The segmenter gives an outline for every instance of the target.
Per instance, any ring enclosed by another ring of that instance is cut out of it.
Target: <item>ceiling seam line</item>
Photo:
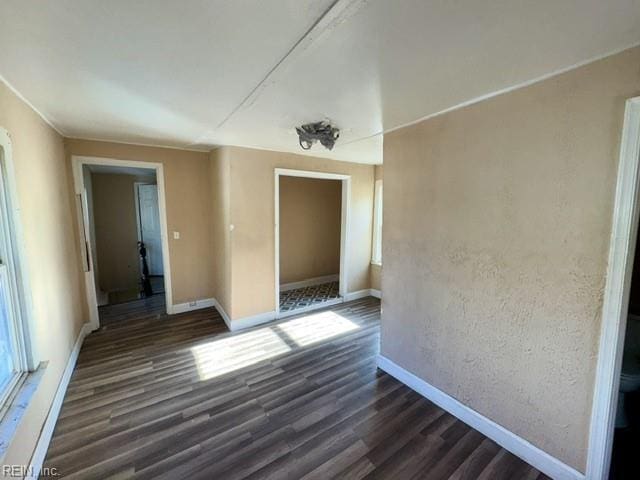
[[[268,80],[272,75],[296,50],[314,31],[325,18],[341,4],[347,4],[347,6],[355,1],[353,0],[335,0],[317,19],[286,53],[269,71],[262,79],[241,101],[216,127],[216,130],[220,128],[248,102],[253,96]],[[346,11],[346,7],[342,10],[342,11]]]

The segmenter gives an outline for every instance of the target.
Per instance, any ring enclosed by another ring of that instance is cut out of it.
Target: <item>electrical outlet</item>
[[[180,239],[180,232],[176,231],[174,231],[173,234],[173,238],[176,240]]]

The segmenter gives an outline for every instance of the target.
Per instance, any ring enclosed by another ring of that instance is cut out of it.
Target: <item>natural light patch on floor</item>
[[[288,352],[298,347],[302,347],[332,338],[358,329],[359,325],[332,311],[326,311],[300,317],[277,324],[238,334],[190,348],[201,380],[208,380],[280,355]]]
[[[340,315],[332,311],[326,311],[308,315],[275,325],[273,329],[279,329],[298,346],[306,346],[318,342],[358,329],[359,325]]]
[[[269,328],[262,328],[254,331],[229,337],[193,347],[191,349],[198,371],[201,380],[207,380],[245,367],[290,351],[291,349],[279,335]]]

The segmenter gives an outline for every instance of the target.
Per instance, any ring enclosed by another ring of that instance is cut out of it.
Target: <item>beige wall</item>
[[[213,294],[213,267],[212,232],[210,168],[208,153],[156,147],[151,147],[87,140],[65,139],[68,155],[77,155],[162,163],[164,167],[166,201],[173,302],[177,304],[200,299],[211,298]],[[180,231],[180,239],[174,240],[172,231]]]
[[[231,234],[231,257],[230,278],[231,312],[226,312],[234,319],[275,311],[275,299],[274,168],[285,168],[327,172],[352,175],[352,184],[350,214],[352,219],[350,231],[348,271],[348,292],[369,288],[369,267],[371,252],[372,210],[374,166],[329,160],[293,154],[236,147],[223,147],[218,155],[228,156],[230,173],[230,225],[234,228]]]
[[[131,290],[137,290],[141,273],[137,243],[138,237],[134,182],[155,183],[155,175],[143,177],[133,175],[119,174],[93,173],[91,176],[96,249],[98,282],[97,287],[104,292],[111,292]]]
[[[211,206],[212,227],[213,281],[214,297],[227,314],[231,316],[233,312],[231,300],[231,258],[230,205],[230,150],[225,148],[219,148],[212,151],[210,155],[210,182],[212,191]]]
[[[564,462],[584,472],[611,225],[619,145],[625,98],[640,95],[640,47],[570,72],[386,135],[384,141],[384,208],[382,353],[403,367]]]
[[[371,288],[376,290],[381,291],[381,286],[382,266],[374,264],[371,264],[370,273],[370,280]],[[376,165],[374,175],[375,173],[375,180],[383,180],[383,165]],[[384,191],[384,185],[383,188]]]
[[[23,230],[28,274],[30,279],[34,317],[32,321],[35,345],[40,361],[49,361],[44,374],[3,460],[4,464],[27,465],[34,448],[73,346],[83,323],[88,320],[83,284],[70,168],[65,159],[63,139],[0,81],[0,126],[8,131],[11,137],[20,211],[20,220]]]
[[[280,284],[290,283],[333,274],[340,274],[341,206],[342,182],[337,180],[328,180],[298,177],[281,176],[279,188],[280,198]]]

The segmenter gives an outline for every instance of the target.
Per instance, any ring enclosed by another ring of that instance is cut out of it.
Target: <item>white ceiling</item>
[[[382,133],[495,91],[500,91],[640,43],[640,0],[179,0],[0,0],[0,74],[65,136],[204,149],[219,145],[239,145],[301,153],[293,127],[311,121],[329,119],[342,129],[341,138],[332,153],[317,144],[309,154],[356,162],[375,163],[382,162]]]

